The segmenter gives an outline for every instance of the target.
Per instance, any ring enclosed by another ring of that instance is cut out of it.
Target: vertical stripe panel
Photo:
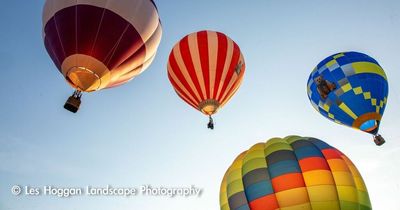
[[[183,78],[182,77],[181,81],[184,80],[187,84],[189,86],[186,86],[186,84],[184,84],[186,88],[191,90],[192,95],[197,99],[195,100],[201,102],[201,98],[189,74],[185,64],[183,60],[181,52],[181,48],[180,43],[173,48],[173,52],[177,65],[178,65],[177,68],[173,68],[173,69],[175,73],[179,72],[182,74]]]
[[[200,101],[202,101],[206,98],[202,95],[202,92],[199,84],[199,80],[197,76],[196,71],[194,67],[190,50],[189,45],[190,44],[188,39],[188,35],[181,40],[179,45],[180,47],[180,51],[182,59],[183,62],[186,68],[187,69],[181,69],[182,73],[183,72],[186,70],[190,77],[190,78],[194,85],[196,91],[195,93],[200,97]]]
[[[229,70],[230,65],[233,57],[234,43],[232,40],[228,39],[227,46],[227,52],[226,57],[224,63],[223,71],[222,74],[220,82],[219,80],[219,85],[217,93],[215,98],[218,99],[222,93],[222,88]]]
[[[195,95],[187,81],[186,82],[185,78],[180,70],[176,61],[174,53],[171,53],[170,56],[168,66],[168,70],[169,74],[173,80],[174,81],[178,84],[180,88],[187,91],[188,96],[189,96],[198,104],[199,102],[198,98],[195,98]]]
[[[209,57],[209,70],[210,80],[209,85],[210,93],[207,97],[212,98],[212,94],[214,93],[215,81],[217,69],[217,64],[218,50],[219,46],[218,39],[216,32],[207,31],[208,36],[208,40],[209,48],[208,46],[209,53],[208,51]]]
[[[240,59],[243,64],[240,72],[240,76],[239,74],[238,77],[235,81],[231,88],[227,91],[227,93],[224,98],[221,99],[221,104],[224,105],[227,103],[236,92],[240,86],[243,81],[244,78],[245,66],[244,60],[242,54]]]
[[[168,77],[170,81],[173,85],[175,87],[175,91],[181,96],[182,96],[190,102],[189,104],[193,105],[197,110],[197,103],[190,93],[176,76],[174,72],[171,70],[169,70]],[[171,69],[170,65],[168,63],[168,69]]]
[[[194,66],[194,70],[196,73],[197,78],[201,89],[201,94],[206,97],[206,91],[205,82],[202,69],[201,66],[200,56],[199,54],[198,45],[197,34],[195,33],[191,33],[193,34],[188,35],[189,48],[192,61]]]
[[[227,94],[227,90],[229,90],[232,86],[235,81],[236,81],[237,77],[237,75],[235,71],[236,65],[238,64],[240,57],[240,50],[236,43],[234,43],[233,57],[232,58],[229,68],[229,70],[223,84],[222,90],[222,95],[219,96],[221,97],[216,99],[220,102],[221,102],[221,99],[225,97]]]
[[[221,80],[224,69],[226,57],[227,57],[228,45],[228,40],[226,36],[224,34],[217,32],[218,42],[218,47],[217,64],[216,68],[219,70],[216,73],[214,87],[214,91],[212,94],[212,98],[216,98],[217,97],[217,93],[220,88]]]
[[[206,91],[206,97],[209,98],[210,96],[210,88],[209,90],[210,84],[209,64],[209,55],[208,50],[209,46],[208,41],[207,31],[201,31],[197,33],[198,48],[201,62],[202,71],[205,83]]]

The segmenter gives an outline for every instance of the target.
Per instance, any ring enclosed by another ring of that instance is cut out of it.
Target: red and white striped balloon
[[[43,12],[43,37],[47,51],[57,67],[71,86],[79,91],[89,92],[117,86],[125,83],[138,75],[148,67],[154,58],[161,39],[162,31],[158,13],[156,6],[152,0],[46,0]]]
[[[168,64],[168,77],[178,95],[187,103],[196,109],[209,116],[214,114],[230,100],[241,84],[245,70],[245,64],[243,56],[237,44],[224,33],[208,31],[201,31],[187,35],[174,46],[170,54]]]

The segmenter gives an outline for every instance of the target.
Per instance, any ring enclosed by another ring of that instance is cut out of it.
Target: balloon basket
[[[380,135],[379,134],[374,136],[374,141],[377,146],[380,146],[384,144],[385,143],[385,139]]]
[[[82,93],[79,91],[75,91],[72,96],[69,97],[64,106],[65,109],[73,113],[76,113],[79,109],[81,103],[81,99]]]
[[[209,123],[207,125],[208,129],[209,129],[213,130],[214,128],[214,124],[213,120],[211,116],[209,116]]]

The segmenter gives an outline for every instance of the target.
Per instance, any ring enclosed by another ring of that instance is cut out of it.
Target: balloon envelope
[[[360,209],[365,210],[372,209],[367,189],[359,172],[353,163],[343,153],[320,140],[313,138],[290,136],[282,139],[278,138],[271,139],[265,143],[260,143],[253,146],[248,150],[239,155],[226,172],[221,185],[220,196],[220,204],[221,210],[265,210],[288,209],[321,210],[341,210]]]
[[[244,59],[239,47],[236,43],[223,33],[211,31],[200,31],[186,36],[175,45],[170,54],[168,62],[168,76],[170,81],[179,97],[196,109],[207,115],[215,114],[221,107],[225,105],[238,89],[242,81],[245,70],[245,64]]]
[[[53,61],[68,83],[74,88],[80,91],[89,92],[117,86],[126,83],[146,69],[150,64],[154,57],[161,38],[162,30],[156,6],[152,0],[82,0],[78,1],[64,0],[47,0],[43,10],[43,37],[46,49]]]
[[[308,96],[314,108],[325,117],[337,123],[346,125],[374,135],[378,133],[380,123],[386,106],[388,94],[388,86],[387,77],[384,71],[377,61],[366,54],[355,52],[345,52],[332,55],[328,57],[318,64],[309,77],[307,88]]]

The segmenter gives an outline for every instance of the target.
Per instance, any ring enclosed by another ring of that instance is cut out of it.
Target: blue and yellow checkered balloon
[[[387,101],[388,95],[388,83],[386,74],[382,68],[375,59],[365,54],[356,52],[345,52],[332,55],[320,62],[310,75],[307,86],[307,93],[313,107],[320,113],[327,118],[337,123],[349,126],[362,131],[378,136],[379,125],[383,115]]]

